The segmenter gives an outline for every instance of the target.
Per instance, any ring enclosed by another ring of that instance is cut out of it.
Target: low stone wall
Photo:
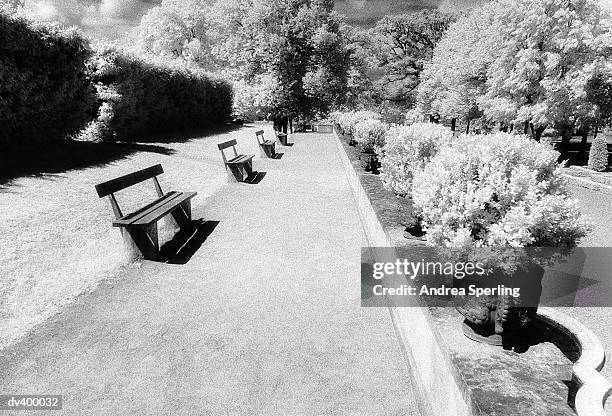
[[[390,305],[390,311],[395,330],[410,371],[410,375],[416,395],[419,399],[419,407],[423,416],[431,415],[460,416],[476,414],[469,399],[456,381],[456,377],[449,355],[439,344],[431,315],[427,307],[400,308]],[[335,134],[344,166],[357,203],[363,225],[371,247],[396,247],[400,245],[422,245],[421,241],[411,241],[403,237],[403,230],[397,223],[400,208],[393,194],[383,189],[378,176],[364,173],[360,166],[358,152],[354,147],[350,147]],[[368,193],[378,193],[377,206],[372,205]],[[353,157],[349,158],[349,153],[353,153]]]
[[[568,415],[605,415],[603,405],[611,390],[610,384],[598,372],[603,365],[603,349],[598,339],[584,326],[556,310],[541,308],[538,324],[541,331],[546,332],[551,342],[543,342],[520,354],[483,344],[474,343],[463,336],[460,325],[462,318],[453,308],[400,307],[390,304],[389,308],[396,333],[407,362],[422,415],[534,415],[545,414]],[[346,173],[355,197],[370,247],[394,247],[421,246],[425,243],[417,238],[407,239],[400,225],[403,207],[393,193],[383,189],[379,176],[366,173],[361,167],[359,150],[351,146],[334,131],[334,135]]]

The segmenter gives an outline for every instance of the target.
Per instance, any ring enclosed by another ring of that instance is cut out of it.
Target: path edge
[[[472,401],[457,381],[456,371],[451,363],[448,351],[440,345],[431,314],[426,307],[401,308],[390,305],[389,310],[394,329],[407,365],[407,370],[418,404],[421,416],[470,416],[478,414]],[[382,226],[358,177],[335,129],[333,130],[333,137],[352,192],[355,199],[368,242],[373,247],[393,247],[392,238]]]
[[[395,331],[403,354],[408,366],[408,372],[417,396],[419,409],[424,416],[445,416],[450,415],[463,416],[482,414],[472,401],[466,386],[461,383],[456,370],[451,362],[448,351],[440,342],[441,338],[432,322],[432,317],[427,307],[415,308],[403,308],[390,305],[389,310]],[[538,311],[538,319],[546,325],[560,331],[573,341],[580,349],[580,356],[572,367],[573,377],[579,386],[575,398],[575,411],[578,416],[607,416],[604,406],[606,401],[612,394],[612,383],[599,373],[605,364],[606,356],[602,343],[592,331],[575,319],[557,309],[541,307]],[[368,241],[372,247],[394,247],[393,239],[381,224],[366,192],[342,144],[341,139],[334,128],[333,135],[343,167],[357,205],[362,224]]]

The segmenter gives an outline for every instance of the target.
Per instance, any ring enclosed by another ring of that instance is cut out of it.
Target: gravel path
[[[33,393],[64,394],[64,410],[49,415],[404,415],[417,414],[403,359],[386,308],[360,308],[360,250],[365,235],[331,135],[295,134],[294,146],[278,149],[285,153],[281,160],[255,159],[255,169],[268,173],[258,185],[230,184],[194,209],[194,218],[203,218],[217,225],[187,264],[144,263],[129,267],[126,273],[102,284],[0,357],[0,391],[8,393]]]

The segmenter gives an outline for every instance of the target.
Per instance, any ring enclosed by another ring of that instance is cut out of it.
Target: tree
[[[485,93],[488,67],[494,58],[492,44],[492,36],[488,35],[488,31],[495,31],[495,5],[491,4],[476,9],[470,14],[462,17],[452,24],[437,44],[434,50],[431,62],[426,65],[422,73],[421,80],[417,90],[417,107],[423,114],[438,114],[444,119],[457,119],[469,123],[473,119],[481,116],[482,112],[478,104],[478,98]]]
[[[453,19],[450,14],[442,13],[436,10],[426,10],[415,13],[383,17],[369,33],[369,49],[374,59],[374,69],[382,75],[376,82],[376,90],[380,100],[394,103],[405,110],[413,106],[415,99],[415,90],[419,83],[421,74],[425,65],[431,58],[435,46],[449,26]]]
[[[588,98],[589,82],[598,72],[593,62],[605,61],[611,52],[610,21],[608,13],[603,11],[596,0],[504,0],[480,7],[453,25],[437,46],[431,64],[424,72],[422,86],[419,91],[419,105],[426,111],[438,112],[448,117],[468,119],[481,113],[486,121],[500,124],[502,129],[513,125],[525,133],[530,132],[537,141],[548,126],[564,131],[564,142],[568,141],[575,127],[581,128],[585,137],[589,126],[603,113],[596,94],[591,94],[593,99]]]
[[[265,74],[271,74],[278,81],[272,96],[271,112],[310,115],[325,113],[342,101],[347,85],[347,68],[343,65],[345,56],[345,40],[341,33],[342,21],[333,10],[333,0],[278,0],[274,1],[254,0],[235,0],[228,2],[218,2],[214,14],[219,35],[227,40],[226,45],[217,47],[214,52],[217,56],[227,61],[233,77],[249,82]]]
[[[597,106],[586,99],[586,84],[591,75],[590,70],[592,62],[610,52],[609,48],[602,47],[609,41],[610,25],[609,16],[604,13],[596,0],[520,0],[503,2],[495,18],[500,24],[498,30],[493,33],[496,56],[487,71],[486,91],[479,104],[488,120],[523,125],[526,133],[528,128],[537,141],[547,125],[565,130],[564,141],[568,141],[574,126],[586,127],[598,116]]]
[[[374,95],[374,88],[372,80],[368,73],[369,69],[372,66],[370,62],[372,58],[368,49],[369,39],[369,31],[360,29],[342,22],[340,32],[343,38],[344,50],[344,55],[342,63],[347,73],[347,84],[342,106],[352,109],[363,109],[375,107],[376,103]]]
[[[192,0],[180,2],[176,0],[163,0],[161,4],[150,9],[142,18],[139,25],[131,32],[125,43],[128,48],[140,53],[185,60],[190,63],[195,63],[202,67],[208,68],[212,67],[212,57],[209,30],[211,24],[208,17],[209,8],[204,0]]]
[[[348,83],[348,71],[345,65],[346,42],[342,33],[343,21],[333,10],[333,0],[227,0],[208,5],[206,0],[191,0],[187,6],[178,0],[163,0],[160,6],[154,8],[146,14],[130,40],[140,52],[184,60],[231,80],[236,88],[242,88],[236,95],[239,99],[238,110],[243,113],[260,113],[266,106],[271,113],[303,114],[309,116],[326,113],[343,102]],[[256,96],[256,92],[269,94],[264,98]]]

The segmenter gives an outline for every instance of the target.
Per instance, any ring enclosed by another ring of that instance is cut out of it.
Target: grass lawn
[[[0,187],[0,232],[2,249],[0,255],[0,349],[24,335],[27,331],[53,314],[80,294],[92,290],[101,280],[117,275],[126,263],[119,230],[111,226],[113,215],[107,198],[99,199],[93,186],[99,183],[161,162],[165,172],[159,179],[163,190],[197,191],[198,195],[192,201],[195,218],[205,212],[206,199],[226,185],[226,175],[216,143],[236,138],[239,151],[259,155],[254,132],[262,126],[246,126],[239,129],[177,143],[157,143],[153,146],[141,146],[135,151],[107,163],[97,160],[95,166],[71,168],[66,170],[47,168],[43,171],[55,173],[17,178]],[[116,194],[123,212],[127,213],[156,197],[152,182],[148,181]],[[271,126],[265,126],[266,138],[274,138]],[[80,166],[78,162],[67,166]]]

